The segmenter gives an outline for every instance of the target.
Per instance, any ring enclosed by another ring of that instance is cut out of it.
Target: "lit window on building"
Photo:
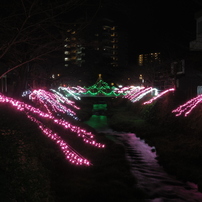
[[[64,45],[65,48],[69,48],[72,47],[68,44]]]
[[[72,60],[76,60],[76,56],[72,56],[71,58]]]
[[[141,67],[143,64],[143,54],[140,54],[139,57],[138,62]]]
[[[67,55],[69,54],[69,51],[65,51],[64,54]]]

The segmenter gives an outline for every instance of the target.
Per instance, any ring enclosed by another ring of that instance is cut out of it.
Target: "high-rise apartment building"
[[[66,34],[67,36],[65,40],[64,51],[64,55],[65,66],[67,67],[71,65],[76,65],[80,67],[81,67],[84,62],[85,62],[84,58],[85,52],[84,54],[85,48],[84,46],[83,46],[81,38],[79,38],[77,34],[78,28],[76,24],[75,25],[68,29]]]
[[[106,60],[108,63],[105,64],[108,66],[118,67],[118,36],[117,27],[112,23],[114,22],[108,19],[103,19],[102,32],[99,34],[102,34],[101,45],[100,47],[102,50],[103,59],[107,59]]]
[[[118,36],[117,26],[115,26],[113,21],[105,18],[102,18],[93,23],[91,28],[89,29],[90,33],[89,34],[86,38],[86,40],[88,43],[88,47],[86,47],[86,65],[90,65],[92,68],[101,70],[114,67],[118,67],[119,63],[118,50],[118,40],[119,34]]]
[[[64,49],[65,56],[64,58],[65,62],[65,66],[73,65],[77,65],[79,67],[84,67],[84,71],[89,71],[93,72],[97,75],[100,74],[104,75],[107,74],[111,74],[114,70],[118,70],[119,66],[124,67],[127,63],[127,37],[124,31],[120,32],[119,28],[115,24],[113,20],[106,18],[99,18],[92,23],[84,32],[83,34],[78,37],[77,32],[77,27],[76,25],[71,28],[67,30],[67,37],[65,41],[65,51]]]

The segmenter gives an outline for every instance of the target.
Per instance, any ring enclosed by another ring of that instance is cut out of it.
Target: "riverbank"
[[[109,126],[115,130],[119,131],[132,132],[146,141],[150,145],[155,147],[158,155],[159,164],[163,165],[166,171],[171,174],[182,180],[195,182],[199,187],[199,191],[202,191],[201,185],[202,183],[202,165],[201,161],[202,155],[202,138],[201,134],[202,130],[200,108],[196,109],[187,117],[176,117],[171,112],[178,104],[173,95],[168,95],[153,104],[143,106],[141,103],[132,103],[126,100],[119,100],[109,107]]]
[[[1,169],[0,176],[1,181],[0,185],[1,189],[0,194],[2,201],[55,201],[59,202],[68,201],[73,202],[94,201],[99,202],[124,201],[144,201],[145,193],[135,187],[136,181],[130,172],[129,165],[125,158],[125,151],[123,146],[106,137],[106,134],[95,132],[96,140],[105,144],[107,148],[103,149],[94,148],[85,144],[78,139],[75,144],[84,157],[90,160],[93,165],[89,167],[79,167],[71,164],[65,160],[63,154],[55,144],[51,140],[44,136],[34,123],[29,121],[21,112],[16,111],[4,104],[0,105],[0,126],[1,130],[0,141],[0,151],[1,149],[0,162]],[[71,134],[67,133],[67,141]]]

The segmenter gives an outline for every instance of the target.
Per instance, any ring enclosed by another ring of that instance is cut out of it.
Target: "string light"
[[[185,117],[189,115],[194,108],[200,103],[202,102],[202,95],[198,95],[198,96],[188,101],[182,105],[181,105],[172,111],[172,113],[177,113],[174,115],[178,116],[182,115],[183,113]]]
[[[89,161],[82,156],[71,147],[59,136],[50,129],[48,128],[38,120],[32,116],[28,114],[27,115],[27,116],[29,119],[37,124],[39,128],[42,132],[44,134],[49,138],[55,142],[60,148],[64,154],[67,160],[72,163],[78,165],[85,165],[89,166],[92,164]]]
[[[89,87],[86,87],[86,92],[82,93],[85,95],[94,96],[100,95],[109,96],[116,96],[114,97],[120,96],[120,93],[115,92],[115,88],[116,89],[113,85],[112,87],[107,84],[107,83],[102,80],[100,80],[93,85]]]
[[[59,87],[58,89],[59,91],[63,91],[64,92],[66,97],[74,97],[74,99],[79,100],[80,100],[80,96],[79,98],[80,94],[79,92],[81,91],[78,92],[73,89],[69,87]]]
[[[55,117],[53,113],[49,113],[49,110],[47,113],[42,111],[39,109],[20,101],[7,97],[2,94],[0,94],[0,102],[3,103],[8,103],[10,104],[18,110],[25,113],[27,117],[28,118],[32,121],[36,123],[41,131],[48,137],[53,140],[59,145],[66,157],[66,159],[73,163],[77,165],[90,165],[90,162],[86,159],[84,158],[77,152],[72,148],[56,133],[55,133],[50,129],[43,123],[39,121],[37,117],[46,122],[46,119],[49,119],[54,124],[56,124],[62,127],[71,131],[72,132],[77,134],[77,136],[83,138],[83,141],[86,143],[99,148],[104,148],[105,146],[106,145],[96,142],[96,141],[93,134],[80,127],[74,125],[68,122],[61,118],[61,119]],[[44,104],[46,102],[40,102]]]
[[[139,95],[140,93],[141,95],[141,91],[146,88],[144,87],[137,86],[129,88],[126,92],[126,95],[123,97],[128,99],[131,100],[133,99],[131,98],[135,98],[134,97]]]
[[[56,113],[59,115],[59,113],[61,113],[69,115],[75,118],[75,119],[79,119],[76,117],[76,113],[69,108],[67,108],[64,104],[70,105],[78,109],[77,107],[70,102],[68,101],[70,100],[65,99],[57,94],[52,93],[41,89],[37,90],[35,90],[29,95],[31,100],[40,103],[46,110],[49,114]]]
[[[141,99],[149,93],[151,93],[153,90],[156,96],[158,94],[158,90],[155,88],[149,87],[147,88],[141,87],[139,88],[135,88],[124,97],[130,99],[130,101],[134,103],[135,102],[139,101]]]
[[[160,93],[156,96],[152,98],[148,101],[144,102],[143,105],[152,103],[152,102],[161,97],[167,93],[172,91],[176,91],[175,90],[174,88],[169,88],[171,89],[168,89]]]

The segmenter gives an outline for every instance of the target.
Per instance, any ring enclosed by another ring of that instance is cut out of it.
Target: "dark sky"
[[[196,24],[194,16],[195,12],[202,9],[202,0],[86,0],[80,1],[83,2],[78,13],[75,9],[70,13],[71,15],[70,21],[75,20],[82,13],[81,15],[88,15],[88,19],[93,18],[103,10],[105,11],[104,13],[110,16],[124,29],[128,32],[129,38],[129,57],[131,61],[135,60],[137,55],[143,53],[156,52],[160,52],[164,51],[170,58],[176,52],[182,52],[188,50],[189,46],[189,42],[195,38]],[[64,0],[44,0],[43,2],[55,1],[64,2]],[[7,2],[6,0],[2,0],[1,4]],[[65,21],[68,21],[69,17],[65,17]],[[8,0],[13,1],[15,0]]]
[[[167,56],[172,57],[172,55],[181,53],[188,50],[189,46],[189,42],[195,38],[196,24],[194,13],[202,9],[202,1],[196,0],[154,0],[132,0],[134,1],[127,0],[108,0],[108,4],[104,6],[108,8],[107,12],[115,14],[117,20],[121,26],[125,27],[129,34],[129,39],[130,51],[129,56],[133,61],[133,55],[143,53],[164,51]],[[109,1],[112,3],[110,5]]]

